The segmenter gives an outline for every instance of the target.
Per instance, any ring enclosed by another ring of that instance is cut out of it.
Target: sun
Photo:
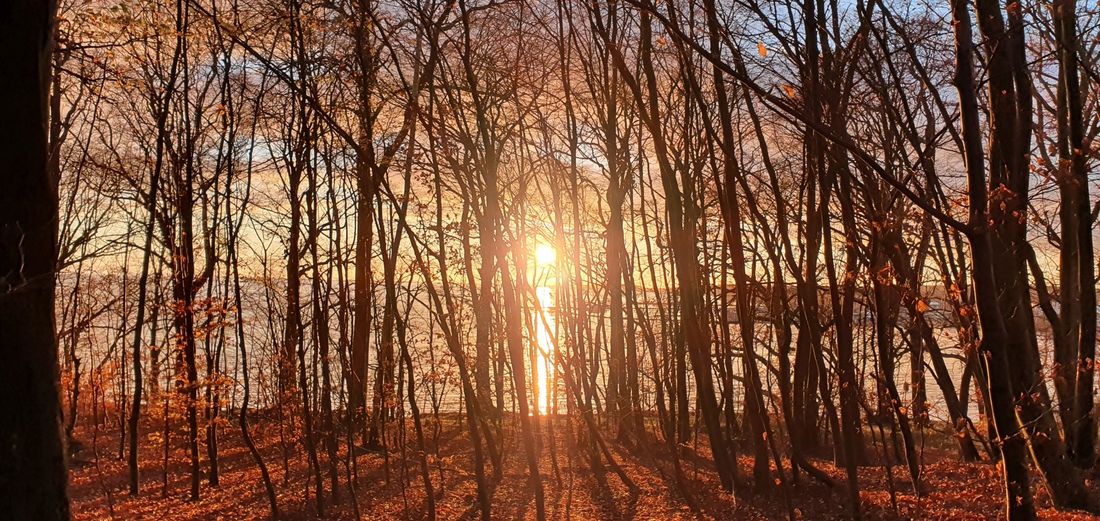
[[[541,266],[546,266],[553,265],[556,260],[556,251],[550,244],[539,244],[535,250],[535,256],[537,264]]]

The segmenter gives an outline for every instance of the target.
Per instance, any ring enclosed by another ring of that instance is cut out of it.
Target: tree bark
[[[0,345],[0,413],[5,419],[0,426],[0,519],[68,520],[70,514],[66,489],[67,474],[60,424],[57,354],[54,317],[55,266],[57,254],[58,180],[48,173],[47,96],[56,4],[47,0],[14,0],[0,8],[0,104],[0,155],[5,158],[0,164],[0,265]]]

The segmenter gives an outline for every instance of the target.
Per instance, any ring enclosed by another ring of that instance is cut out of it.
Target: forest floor
[[[834,489],[803,474],[782,493],[730,495],[721,491],[706,447],[701,444],[683,445],[681,460],[686,487],[693,499],[690,503],[678,489],[670,456],[663,444],[631,449],[608,440],[608,447],[637,488],[631,491],[610,469],[601,475],[591,472],[586,454],[571,444],[559,419],[553,448],[543,443],[540,466],[545,491],[547,520],[687,519],[787,519],[787,499],[797,519],[847,519],[844,471],[825,459],[811,460],[838,484]],[[270,513],[260,473],[242,440],[235,421],[220,428],[219,452],[220,486],[211,487],[204,476],[199,501],[189,501],[189,469],[183,434],[174,432],[169,439],[167,474],[163,439],[156,423],[143,424],[140,444],[141,495],[129,497],[127,463],[119,457],[120,432],[117,427],[77,428],[76,437],[83,446],[72,458],[69,488],[75,520],[144,519],[159,521],[269,519]],[[350,466],[345,454],[339,455],[340,501],[333,505],[330,494],[325,493],[325,515],[318,517],[306,450],[301,444],[288,444],[285,467],[278,424],[257,419],[250,428],[274,480],[281,519],[425,519],[425,502],[415,438],[411,428],[407,434],[407,459],[398,448],[386,454],[365,451],[354,460],[358,477],[354,501],[346,485]],[[961,463],[949,447],[926,443],[922,478],[926,494],[914,496],[905,466],[895,465],[889,475],[883,465],[873,463],[858,470],[864,519],[932,519],[973,520],[1000,519],[1002,493],[996,465]],[[438,435],[441,458],[429,458],[438,519],[476,519],[476,490],[471,447],[463,434],[467,431],[451,418],[439,427],[424,425],[429,448]],[[535,519],[535,504],[518,429],[507,426],[504,471],[491,499],[493,519]],[[1050,505],[1049,496],[1035,483],[1040,519],[1095,520],[1089,514],[1056,512]],[[751,476],[751,459],[741,458],[742,476]],[[208,470],[205,446],[200,448],[204,473]],[[868,454],[881,454],[880,447],[868,444]],[[321,453],[322,475],[327,476],[325,459]],[[896,490],[896,510],[891,499],[890,489]],[[1089,482],[1096,493],[1097,481]]]

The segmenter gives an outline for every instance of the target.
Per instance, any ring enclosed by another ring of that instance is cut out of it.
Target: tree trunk
[[[997,301],[998,289],[993,270],[993,250],[990,238],[988,197],[976,86],[974,74],[972,21],[966,0],[952,0],[952,8],[956,61],[954,82],[959,96],[964,153],[970,197],[968,238],[971,246],[978,315],[982,336],[979,346],[984,376],[987,380],[990,408],[987,412],[992,418],[995,432],[991,433],[1000,449],[1001,465],[1005,486],[1005,516],[1011,520],[1034,520],[1036,516],[1028,476],[1026,460],[1026,442],[1019,434],[1020,429],[1016,419],[1007,355],[1008,333]]]
[[[57,182],[47,170],[47,97],[55,3],[46,1],[16,0],[0,9],[0,62],[5,73],[0,75],[0,151],[4,161],[0,163],[0,265],[0,345],[0,412],[7,420],[0,423],[0,518],[15,519],[66,520],[70,515],[66,490],[67,473],[60,429],[57,353],[54,318],[54,295],[58,207]]]

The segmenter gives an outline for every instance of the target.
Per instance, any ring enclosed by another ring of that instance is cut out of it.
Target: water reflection
[[[536,333],[537,350],[535,364],[535,379],[537,383],[537,393],[536,400],[539,414],[549,414],[552,410],[553,391],[551,383],[553,379],[553,362],[550,358],[554,350],[554,342],[553,338],[555,323],[554,314],[553,295],[549,287],[539,286],[535,290],[541,312],[540,316],[535,317],[537,326]]]

